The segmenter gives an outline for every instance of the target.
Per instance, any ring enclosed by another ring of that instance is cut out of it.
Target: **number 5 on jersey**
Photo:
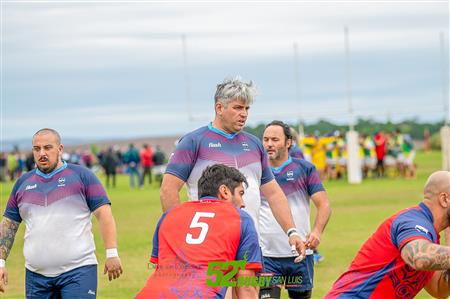
[[[209,229],[209,227],[208,223],[200,221],[200,218],[214,218],[215,214],[216,213],[208,212],[196,212],[191,222],[190,227],[191,228],[199,228],[201,229],[200,233],[197,238],[194,238],[192,234],[188,233],[186,236],[186,243],[189,244],[197,245],[203,243],[205,239]]]

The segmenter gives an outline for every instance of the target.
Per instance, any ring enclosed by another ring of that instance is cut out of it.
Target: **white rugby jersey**
[[[64,163],[65,164],[50,174],[45,174],[37,169],[24,174],[15,184],[12,191],[5,211],[4,216],[17,222],[25,221],[24,249],[25,265],[28,270],[49,277],[54,277],[78,267],[88,265],[97,264],[94,241],[91,229],[91,213],[104,204],[110,204],[105,191],[97,177],[88,169],[82,166]]]
[[[295,225],[302,239],[305,240],[307,235],[310,231],[310,196],[317,192],[324,190],[320,177],[313,164],[301,159],[294,159],[290,157],[280,167],[272,169],[276,180],[286,195]],[[259,222],[260,236],[260,240],[263,256],[274,257],[293,257],[287,236],[275,219],[270,208],[266,198],[261,194],[261,206]]]

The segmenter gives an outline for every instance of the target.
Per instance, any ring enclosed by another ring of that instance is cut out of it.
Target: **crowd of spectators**
[[[123,150],[118,146],[113,146],[97,151],[95,148],[82,150],[80,149],[65,151],[61,158],[69,163],[82,165],[96,172],[104,172],[106,179],[106,187],[116,187],[116,174],[126,174],[130,176],[130,187],[142,187],[144,184],[144,179],[148,178],[148,184],[152,184],[155,178],[160,183],[164,170],[164,166],[166,162],[166,155],[158,145],[154,148],[148,144],[144,144],[141,149],[136,148],[134,144],[130,144],[127,150]],[[22,175],[22,173],[27,172],[35,168],[35,164],[33,156],[31,152],[28,153],[21,151],[17,147],[9,153],[0,152],[0,182],[14,181]]]
[[[416,165],[414,161],[415,156],[414,143],[410,135],[401,133],[397,128],[391,132],[379,131],[373,135],[359,134],[359,156],[361,163],[362,172],[364,178],[375,177],[399,177],[414,178],[416,174]],[[300,140],[299,147],[302,152],[305,159],[313,163],[321,175],[322,179],[339,179],[345,177],[347,168],[347,143],[345,137],[338,130],[321,136],[319,132],[315,132],[315,134],[307,136]]]

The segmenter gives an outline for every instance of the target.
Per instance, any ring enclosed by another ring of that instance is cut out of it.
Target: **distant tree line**
[[[387,132],[392,132],[395,128],[399,129],[402,133],[411,135],[412,138],[416,140],[423,140],[425,129],[428,129],[431,137],[431,142],[433,147],[439,147],[439,131],[443,124],[442,121],[436,122],[434,123],[420,122],[416,119],[405,120],[397,123],[391,122],[380,122],[370,119],[365,119],[359,118],[354,128],[361,134],[373,135],[380,130],[384,130]],[[304,125],[305,134],[313,134],[317,131],[322,135],[339,130],[342,134],[348,130],[348,125],[338,125],[326,120],[321,119],[318,122]],[[264,130],[265,124],[261,123],[254,127],[246,127],[245,130],[261,138]],[[294,128],[298,129],[298,123],[290,123]]]

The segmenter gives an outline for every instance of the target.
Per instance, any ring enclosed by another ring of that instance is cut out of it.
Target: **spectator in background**
[[[424,145],[423,145],[425,153],[426,152],[430,152],[431,150],[430,137],[430,132],[428,128],[425,128],[424,131],[423,135]]]
[[[70,155],[70,163],[79,165],[80,163],[81,158],[80,154],[76,151],[72,151]]]
[[[376,167],[377,163],[377,160],[375,152],[375,145],[372,137],[365,134],[361,134],[360,139],[360,144],[363,156],[362,162],[363,176],[365,178],[369,177],[369,174],[373,172],[373,171]]]
[[[87,168],[91,169],[93,165],[93,158],[91,152],[88,150],[84,150],[86,151],[83,151],[81,158],[83,162],[83,163]]]
[[[159,145],[157,145],[156,148],[155,153],[154,151],[153,158],[154,166],[160,166],[165,164],[165,160],[166,158],[164,153],[161,149]]]
[[[326,159],[326,145],[328,142],[328,140],[324,138],[320,138],[320,132],[315,130],[314,135],[314,142],[312,148],[312,162],[315,166],[320,175],[321,179],[325,177]]]
[[[35,164],[34,157],[32,152],[31,152],[26,156],[25,163],[26,171],[28,172],[34,169],[35,168]]]
[[[8,174],[11,182],[15,180],[15,172],[17,168],[18,164],[17,157],[15,153],[12,152],[7,155],[7,162]]]
[[[140,187],[140,177],[139,170],[140,158],[138,150],[135,148],[134,144],[130,143],[128,149],[125,153],[123,158],[124,162],[127,166],[127,172],[130,178],[130,187],[134,188],[135,184],[135,178],[136,176],[138,186]]]
[[[154,163],[153,160],[153,151],[152,147],[147,144],[144,144],[142,149],[140,153],[140,159],[143,171],[142,173],[140,186],[141,185],[142,187],[144,184],[145,178],[147,174],[149,178],[149,185],[153,184],[152,183],[152,168]]]
[[[397,161],[398,157],[398,149],[395,143],[395,140],[390,133],[386,133],[385,137],[386,141],[386,154],[384,158],[384,164],[386,176],[389,176],[394,177],[398,175]]]
[[[25,168],[25,156],[19,152],[18,151],[16,155],[17,159],[17,166],[15,170],[15,177],[18,178],[22,176],[22,173]]]
[[[392,133],[391,142],[391,147],[394,152],[394,156],[396,157],[396,163],[398,174],[401,176],[405,176],[405,173],[404,158],[402,150],[403,146],[403,135],[399,129],[394,129]]]
[[[295,129],[291,127],[290,129],[292,138],[292,145],[289,149],[289,154],[292,158],[303,159],[304,159],[304,155],[302,151],[298,145],[298,135]]]
[[[403,138],[402,150],[403,162],[404,170],[404,174],[406,178],[415,178],[416,176],[416,166],[414,162],[415,154],[414,146],[413,141],[410,135],[409,134],[405,134]]]
[[[377,158],[376,173],[378,177],[384,177],[385,173],[384,164],[384,158],[386,154],[386,138],[384,132],[385,131],[379,131],[374,135],[375,149]]]
[[[101,163],[106,175],[106,187],[109,188],[110,186],[110,178],[112,178],[112,187],[115,188],[116,184],[116,170],[120,163],[120,161],[117,155],[114,151],[112,147],[109,147],[107,151],[103,153]]]
[[[165,164],[166,162],[166,158],[164,153],[161,149],[159,145],[157,145],[155,151],[153,155],[153,160],[154,164],[153,171],[155,178],[159,183],[161,186],[163,175],[164,173],[166,168]]]
[[[7,163],[7,157],[5,153],[3,152],[1,152],[0,155],[0,182],[6,182],[7,174],[8,176]]]
[[[122,150],[119,145],[114,145],[113,147],[113,151],[117,156],[119,160],[119,163],[117,171],[119,173],[123,173],[123,155]]]

